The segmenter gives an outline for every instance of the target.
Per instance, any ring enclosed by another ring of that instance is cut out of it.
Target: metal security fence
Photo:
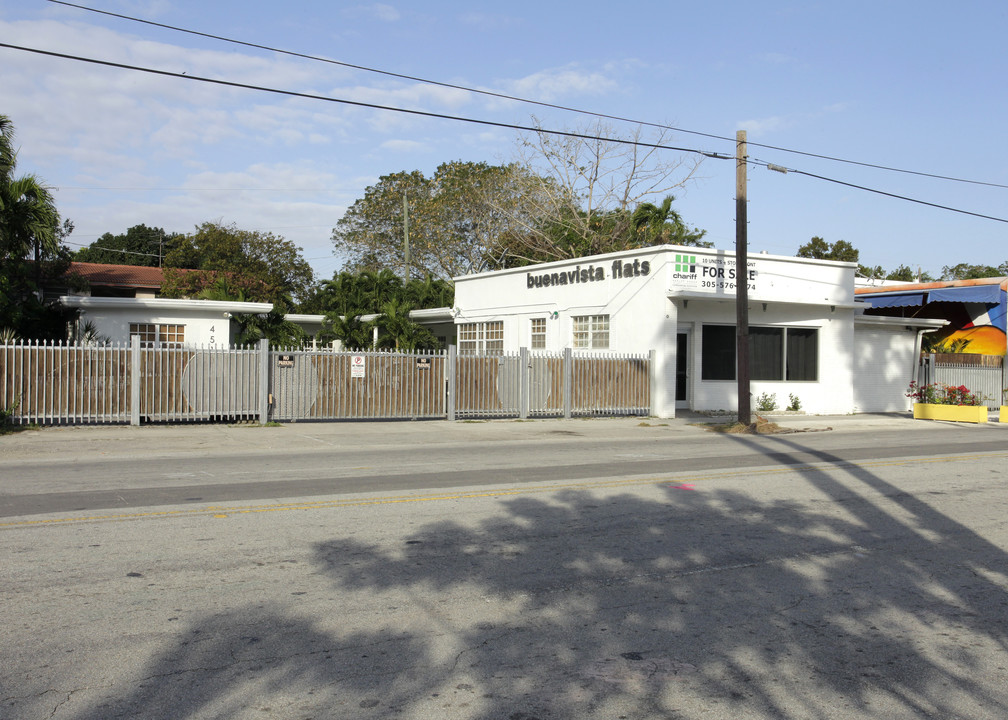
[[[918,373],[918,384],[923,385],[934,383],[958,387],[965,386],[971,391],[981,396],[989,409],[997,409],[1007,401],[1005,390],[1008,385],[1005,373],[1004,355],[984,355],[960,353],[922,355]]]
[[[279,421],[308,420],[388,419],[407,419],[442,418],[446,416],[445,380],[447,357],[443,354],[375,352],[336,352],[324,350],[281,350],[270,352],[270,418]]]
[[[129,422],[131,397],[129,350],[123,347],[76,346],[47,343],[27,344],[0,345],[0,412],[19,424],[112,423]]]
[[[559,353],[532,353],[523,348],[519,352],[481,355],[459,355],[456,361],[454,414],[463,417],[551,417],[649,415],[651,410],[653,355],[605,354],[575,354],[569,349]]]
[[[170,422],[341,420],[526,417],[567,417],[593,415],[646,415],[651,412],[652,355],[614,355],[520,352],[480,355],[457,355],[453,346],[447,353],[339,352],[327,349],[270,349],[265,341],[250,347],[142,347],[137,337],[129,347],[26,343],[0,346],[0,409],[6,421],[25,425]]]

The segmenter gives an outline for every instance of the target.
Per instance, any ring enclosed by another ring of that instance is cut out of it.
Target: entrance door
[[[689,409],[689,391],[688,384],[690,364],[690,333],[681,331],[677,333],[676,354],[676,408]]]

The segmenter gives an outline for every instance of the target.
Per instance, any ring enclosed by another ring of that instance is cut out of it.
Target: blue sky
[[[89,7],[343,62],[728,138],[728,141],[677,131],[667,141],[677,146],[733,155],[735,131],[746,129],[752,158],[850,183],[986,215],[1008,219],[1008,189],[890,172],[759,147],[756,143],[885,166],[1008,186],[1008,165],[1001,133],[1008,106],[1003,77],[1008,69],[1008,7],[1002,2],[837,2],[582,3],[514,2],[263,3],[174,0],[92,0]],[[383,174],[419,169],[429,175],[444,161],[507,162],[516,155],[516,131],[241,90],[103,67],[0,47],[0,112],[13,118],[17,133],[19,173],[35,172],[55,188],[60,212],[75,222],[72,247],[141,223],[184,233],[208,219],[275,233],[298,243],[320,277],[330,278],[341,262],[332,253],[331,230],[350,204]],[[592,118],[239,46],[37,0],[4,0],[0,7],[0,42],[255,85],[500,122],[563,129],[585,127]],[[791,255],[814,235],[851,242],[867,265],[920,267],[933,274],[960,262],[996,265],[1008,259],[1008,224],[915,204],[792,173],[784,175],[751,165],[748,180],[749,251]],[[734,249],[735,162],[707,159],[676,194],[678,211],[722,249]],[[610,121],[613,131],[630,137],[635,127]]]

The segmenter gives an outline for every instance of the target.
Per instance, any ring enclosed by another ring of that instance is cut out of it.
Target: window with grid
[[[489,322],[466,323],[458,326],[458,352],[471,354],[484,353],[502,353],[504,348],[503,341],[504,334],[503,321],[487,321]]]
[[[610,328],[609,315],[596,315],[592,316],[573,316],[573,348],[579,348],[605,349],[609,347],[609,334]]]
[[[137,335],[140,339],[141,347],[178,347],[184,344],[184,325],[176,324],[130,323],[129,336]]]
[[[546,318],[531,318],[530,348],[535,349],[546,349]]]

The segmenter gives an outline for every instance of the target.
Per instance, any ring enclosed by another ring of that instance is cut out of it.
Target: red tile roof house
[[[91,323],[99,337],[105,338],[114,343],[128,344],[132,335],[139,335],[144,345],[155,346],[164,344],[206,346],[230,346],[237,331],[231,318],[240,314],[262,314],[272,310],[272,304],[188,299],[170,299],[158,297],[164,280],[162,268],[73,262],[66,275],[68,286],[87,285],[87,289],[79,293],[69,293],[59,298],[61,305],[78,311],[78,324]]]

